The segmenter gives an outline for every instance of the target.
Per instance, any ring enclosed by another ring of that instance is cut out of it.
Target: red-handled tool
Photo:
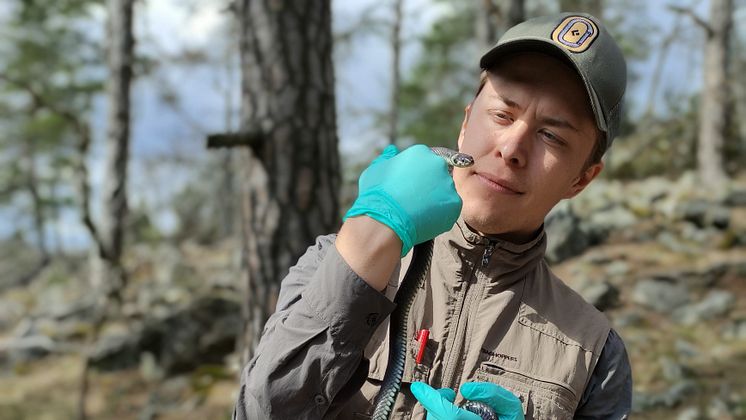
[[[417,364],[421,363],[429,336],[429,329],[423,329],[418,332],[417,339],[419,343],[419,348],[415,360]]]

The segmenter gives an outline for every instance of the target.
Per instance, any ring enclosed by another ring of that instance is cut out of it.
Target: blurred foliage
[[[96,8],[100,8],[102,0],[63,0],[52,2],[40,0],[13,1],[8,8],[9,12],[2,20],[3,41],[0,48],[0,146],[4,149],[0,159],[0,203],[14,205],[22,221],[37,211],[41,212],[42,221],[51,219],[62,207],[70,206],[74,201],[71,176],[81,129],[92,109],[93,96],[103,89],[102,48],[91,36],[91,26]],[[34,229],[44,231],[45,227],[36,220]],[[22,222],[16,225],[17,230],[31,222]]]
[[[410,72],[404,75],[400,95],[400,113],[401,133],[404,145],[409,142],[453,147],[456,142],[463,117],[462,110],[474,94],[478,86],[478,64],[475,59],[477,54],[475,42],[474,24],[478,10],[478,2],[462,2],[450,0],[437,0],[437,3],[447,4],[450,11],[439,18],[428,33],[424,34],[420,40],[422,53]]]

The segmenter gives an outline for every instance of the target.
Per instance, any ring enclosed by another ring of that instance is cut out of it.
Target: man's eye
[[[555,135],[551,132],[544,130],[541,133],[543,137],[552,142],[557,144],[564,145],[564,141],[560,138]]]
[[[493,117],[497,120],[501,122],[510,122],[512,121],[511,117],[507,114],[502,112],[493,112]]]

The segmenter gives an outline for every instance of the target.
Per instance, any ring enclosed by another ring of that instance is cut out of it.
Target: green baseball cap
[[[610,146],[619,129],[621,117],[621,112],[627,77],[626,62],[620,48],[611,35],[596,17],[582,13],[561,13],[554,15],[539,17],[527,20],[509,29],[499,40],[495,46],[482,56],[480,63],[481,68],[486,70],[492,68],[502,57],[519,52],[533,51],[547,53],[564,61],[576,70],[585,85],[598,128],[605,133],[606,140],[604,150]]]

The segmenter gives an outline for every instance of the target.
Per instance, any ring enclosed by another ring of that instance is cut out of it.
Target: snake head
[[[463,168],[471,166],[474,164],[474,160],[472,156],[462,153],[456,153],[450,157],[450,163],[455,167]]]

